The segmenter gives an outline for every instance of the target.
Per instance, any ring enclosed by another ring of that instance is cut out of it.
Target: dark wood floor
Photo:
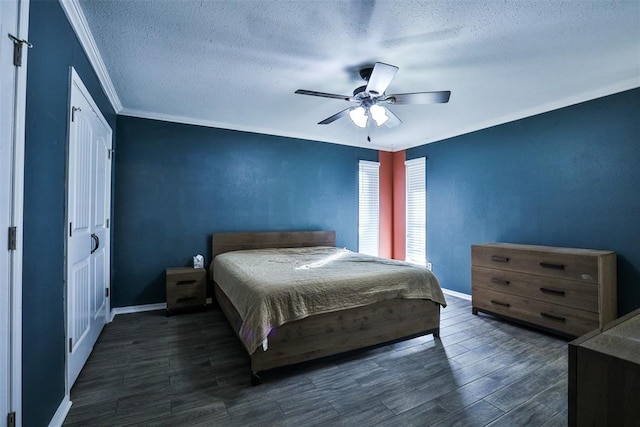
[[[567,341],[498,320],[486,315],[472,316],[469,301],[447,295],[448,307],[442,311],[441,340],[429,336],[268,372],[262,385],[252,388],[249,383],[249,359],[219,310],[165,317],[164,311],[119,315],[105,329],[71,392],[72,406],[64,425],[101,426],[139,425],[144,426],[308,426],[536,426],[567,425]]]

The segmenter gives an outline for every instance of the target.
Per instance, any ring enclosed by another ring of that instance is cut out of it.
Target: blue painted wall
[[[494,242],[512,242],[612,250],[618,253],[618,306],[620,316],[640,306],[640,88],[528,118],[408,150],[407,159],[427,156],[427,254],[443,287],[470,294],[470,246],[477,243]]]
[[[210,262],[210,234],[214,232],[302,230],[336,230],[338,245],[357,250],[358,216],[358,160],[378,160],[377,151],[316,142],[128,117],[117,116],[118,148],[115,159],[116,189],[114,203],[114,251],[112,285],[112,307],[166,302],[164,270],[168,267],[190,265],[193,255],[200,253]]]
[[[34,46],[28,54],[25,160],[23,283],[23,426],[47,426],[64,397],[65,375],[64,273],[66,149],[67,145],[67,117],[69,86],[69,66],[75,68],[113,129],[115,130],[115,115],[58,1],[31,1],[30,8],[29,40]]]

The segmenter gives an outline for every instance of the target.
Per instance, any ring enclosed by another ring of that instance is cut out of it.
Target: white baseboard
[[[48,427],[58,427],[62,426],[65,419],[72,405],[69,395],[65,395],[64,398],[50,422]]]
[[[471,295],[455,291],[442,288],[443,293],[446,294],[470,301],[471,299]]]
[[[166,303],[155,303],[157,304],[152,304],[133,306],[121,307],[113,308],[111,311],[111,322],[116,315],[123,314],[127,314],[141,312],[158,310],[162,310],[166,309]]]

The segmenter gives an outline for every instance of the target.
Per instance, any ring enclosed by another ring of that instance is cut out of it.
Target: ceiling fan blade
[[[384,124],[386,127],[391,128],[395,127],[401,124],[402,122],[396,115],[387,108],[383,107],[385,110],[385,112],[389,118],[388,119]]]
[[[323,97],[348,101],[352,101],[354,100],[352,96],[333,94],[307,90],[299,89],[294,92],[297,94],[307,95],[314,96]]]
[[[351,108],[347,108],[317,123],[320,125],[329,124],[343,117],[348,115]]]
[[[386,96],[386,101],[394,105],[415,104],[448,103],[451,93],[450,91],[435,91],[433,92],[423,92],[399,94],[394,94]]]
[[[377,95],[382,95],[386,90],[398,71],[398,67],[383,63],[377,62],[374,66],[368,81],[366,89],[367,92]]]

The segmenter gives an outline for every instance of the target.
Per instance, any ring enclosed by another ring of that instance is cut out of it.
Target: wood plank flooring
[[[442,310],[441,339],[435,341],[432,335],[267,372],[263,375],[264,383],[256,388],[249,384],[249,359],[219,309],[215,306],[207,311],[166,317],[164,311],[119,315],[106,327],[71,392],[72,407],[63,425],[74,426],[417,426],[562,426],[567,425],[567,341],[484,315],[472,316],[469,301],[447,295],[448,307]]]

